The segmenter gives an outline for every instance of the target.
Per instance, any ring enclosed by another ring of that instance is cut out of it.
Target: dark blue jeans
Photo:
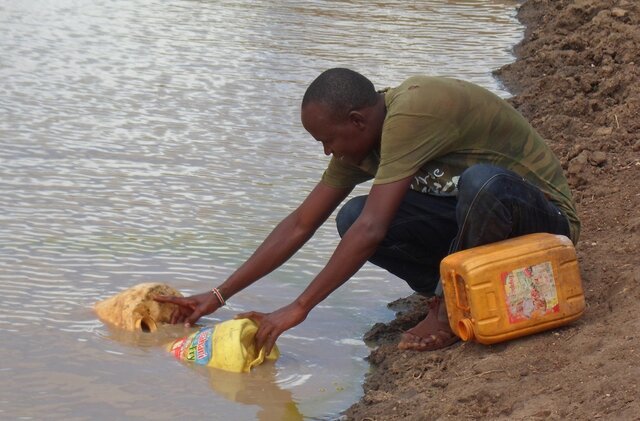
[[[478,164],[467,169],[459,179],[457,197],[434,196],[409,190],[388,230],[387,235],[369,261],[406,281],[414,291],[427,295],[442,294],[439,283],[439,263],[447,254],[461,250],[535,232],[548,232],[569,236],[569,226],[565,216],[544,195],[542,191],[514,172],[486,164]],[[343,236],[360,214],[364,206],[367,196],[359,196],[348,201],[340,210],[336,219],[339,235]]]

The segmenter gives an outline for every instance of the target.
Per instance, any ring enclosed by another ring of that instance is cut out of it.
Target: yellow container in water
[[[254,340],[259,326],[251,319],[233,319],[215,325],[211,327],[205,327],[186,337],[176,340],[168,346],[168,350],[179,360],[195,362],[197,364],[216,368],[227,371],[239,373],[248,372],[254,367],[261,364],[266,360],[276,361],[280,355],[276,344],[267,356],[264,348],[257,351]]]
[[[457,252],[448,256],[441,262],[440,269],[448,315],[451,328],[463,340],[489,344],[503,341],[557,327],[574,321],[584,313],[585,302],[575,250],[571,241],[566,236],[543,233],[535,233]]]

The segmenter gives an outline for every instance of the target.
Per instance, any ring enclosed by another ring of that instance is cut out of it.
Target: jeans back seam
[[[490,178],[486,180],[483,184],[477,191],[473,198],[465,215],[464,220],[459,229],[458,234],[456,238],[449,251],[449,254],[453,253],[458,247],[460,242],[460,238],[465,230],[469,214],[475,203],[478,196],[493,179],[500,176],[506,175],[508,174],[493,174]]]

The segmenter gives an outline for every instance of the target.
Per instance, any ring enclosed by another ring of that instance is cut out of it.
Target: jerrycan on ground
[[[276,344],[267,356],[264,349],[256,350],[254,340],[259,326],[251,319],[233,319],[215,325],[211,327],[205,327],[186,337],[176,340],[168,346],[168,350],[179,360],[191,361],[197,364],[237,373],[249,372],[252,368],[268,360],[275,361],[279,356],[279,351]]]
[[[440,269],[450,326],[462,340],[489,344],[500,342],[554,328],[574,321],[584,313],[585,303],[580,275],[575,250],[570,239],[564,236],[545,233],[535,233],[453,253],[441,261]]]

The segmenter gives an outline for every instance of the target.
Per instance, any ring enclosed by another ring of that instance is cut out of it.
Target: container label
[[[518,269],[508,272],[502,272],[501,277],[504,287],[510,324],[516,323],[528,320],[540,318],[548,314],[559,312],[559,301],[552,267],[550,262],[544,262],[539,264]]]
[[[177,359],[189,361],[193,361],[198,364],[203,365],[207,365],[211,358],[211,352],[212,348],[211,344],[212,340],[213,327],[203,328],[189,336],[176,341],[171,348],[171,351]]]

